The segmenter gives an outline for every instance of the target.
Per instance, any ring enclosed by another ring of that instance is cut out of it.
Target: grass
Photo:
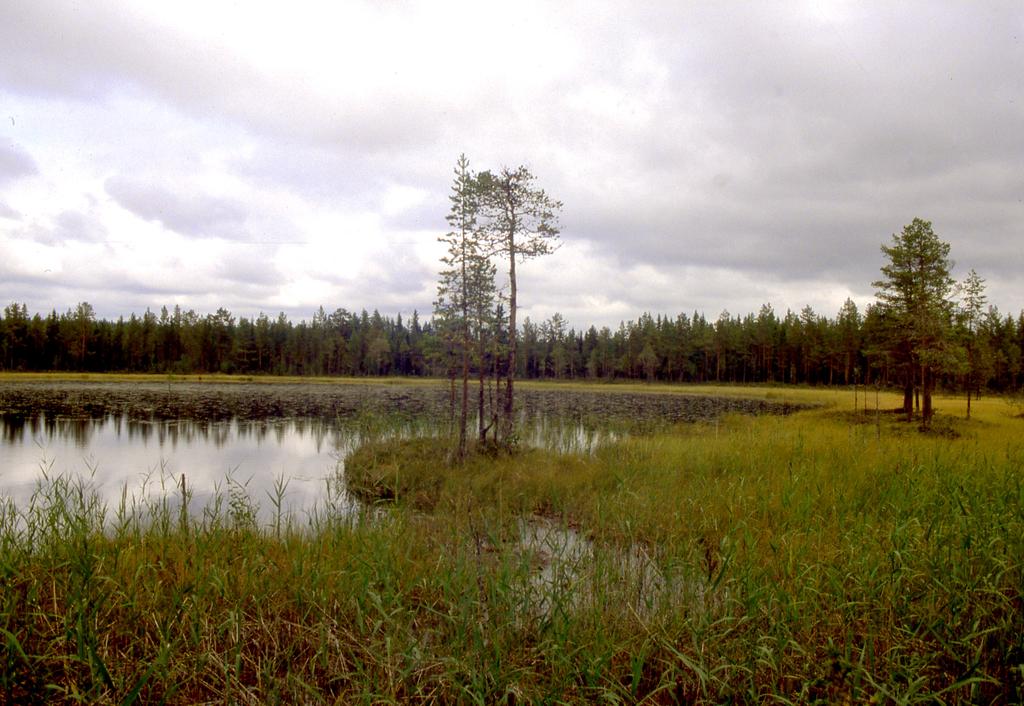
[[[590,454],[476,454],[461,468],[448,465],[443,440],[370,443],[347,459],[348,482],[365,497],[387,498],[356,516],[343,513],[336,485],[308,515],[257,524],[254,499],[239,490],[216,498],[201,515],[182,521],[175,497],[103,508],[84,481],[50,478],[25,508],[4,504],[1,517],[0,701],[119,703],[385,703],[718,702],[829,703],[1020,702],[1024,697],[1024,509],[1022,420],[1002,399],[986,398],[972,404],[973,420],[962,420],[963,400],[939,398],[938,433],[923,434],[888,414],[853,410],[852,392],[801,390],[800,401],[818,400],[830,406],[785,417],[735,417],[607,443]],[[523,528],[540,525],[574,542],[525,540]],[[897,407],[896,396],[881,395],[880,409]]]

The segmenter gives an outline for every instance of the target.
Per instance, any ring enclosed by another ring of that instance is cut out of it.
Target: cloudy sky
[[[559,310],[573,325],[609,324],[650,312],[749,313],[770,302],[779,313],[809,305],[832,317],[847,297],[866,305],[883,258],[878,247],[915,217],[926,218],[951,246],[958,278],[974,267],[986,279],[990,301],[1009,314],[1024,308],[1024,7],[1016,2],[550,2],[287,2],[4,0],[0,5],[0,303],[24,302],[33,313],[89,301],[104,318],[177,304],[206,314],[223,305],[237,315],[283,312],[306,319],[318,308],[378,309],[387,314],[431,311],[454,162],[463,151],[477,170],[526,164],[551,196],[563,201],[561,250],[520,268],[521,313],[539,321]]]

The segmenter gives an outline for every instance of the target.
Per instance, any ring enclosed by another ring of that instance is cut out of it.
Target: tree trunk
[[[496,347],[493,359],[492,379],[493,385],[488,389],[489,404],[491,415],[490,425],[493,429],[492,435],[496,444],[499,440],[499,419],[498,402],[497,398],[500,397],[500,362]]]
[[[922,372],[923,383],[922,386],[923,389],[922,394],[923,399],[922,414],[922,425],[926,428],[930,427],[934,411],[932,403],[932,391],[934,384],[934,376],[929,366],[925,366]]]
[[[908,371],[907,378],[905,382],[904,393],[903,410],[906,415],[906,421],[910,423],[913,419],[914,387],[913,375],[912,371]]]
[[[459,432],[458,459],[460,462],[466,458],[467,444],[467,437],[469,386],[468,350],[464,348],[462,359],[462,391],[460,415]]]
[[[479,378],[478,405],[478,438],[481,443],[486,441],[487,428],[484,421],[485,407],[485,377],[482,369]]]
[[[485,388],[486,376],[484,343],[482,337],[478,365],[479,370],[478,411],[478,431],[479,441],[482,443],[486,442],[488,427],[485,422]]]
[[[456,379],[453,367],[449,371],[450,386],[449,395],[449,423],[453,428],[455,421],[456,389]]]
[[[508,248],[510,260],[509,271],[509,342],[507,378],[504,405],[504,431],[503,436],[506,444],[512,444],[514,433],[514,423],[513,419],[514,407],[514,381],[516,373],[517,357],[517,288],[515,263],[516,253],[514,235],[514,230],[510,229],[508,237]]]
[[[461,346],[462,390],[459,430],[458,461],[462,462],[466,458],[469,393],[469,362],[471,341],[470,331],[468,301],[470,292],[467,277],[467,264],[466,237],[465,229],[463,229],[462,238],[461,277]]]

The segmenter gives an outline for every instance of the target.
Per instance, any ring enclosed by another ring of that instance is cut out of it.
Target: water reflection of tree
[[[232,420],[232,429],[236,437],[240,439],[255,439],[258,445],[262,445],[272,436],[276,443],[280,446],[285,444],[289,437],[296,437],[303,439],[309,436],[314,442],[318,452],[322,451],[324,443],[328,438],[340,432],[339,424],[335,421],[313,418],[287,418],[289,419],[256,421]]]
[[[142,422],[128,419],[127,424],[128,437],[131,442],[137,439],[141,440],[144,445],[148,445],[148,442],[153,433],[153,425],[148,422]]]
[[[18,415],[4,415],[3,420],[3,438],[5,443],[9,445],[19,444],[23,441],[25,434],[25,429],[28,421],[25,417]]]
[[[338,432],[337,426],[321,420],[294,419],[277,422],[220,422],[191,420],[161,421],[134,420],[126,415],[110,415],[100,418],[72,418],[46,414],[31,415],[5,414],[0,416],[0,436],[7,445],[20,445],[31,439],[43,439],[70,442],[79,448],[86,448],[97,434],[108,430],[114,438],[147,446],[153,438],[161,448],[169,446],[174,450],[179,444],[188,445],[197,443],[212,444],[220,448],[235,440],[254,437],[262,444],[272,432],[274,441],[279,445],[283,445],[290,435],[313,438],[319,451],[328,437]]]
[[[29,416],[0,414],[0,434],[7,445],[23,445],[27,440],[56,439],[72,442],[77,448],[84,449],[90,444],[93,434],[105,423],[104,419],[62,418],[44,414]]]
[[[444,412],[426,402],[432,399],[428,394],[420,401],[412,393],[377,390],[360,400],[361,412],[335,410],[322,416],[275,417],[253,420],[242,417],[165,420],[147,406],[91,418],[53,410],[10,412],[0,415],[0,438],[10,446],[61,440],[82,450],[96,443],[98,434],[106,438],[103,444],[148,445],[154,441],[163,449],[207,445],[222,449],[243,440],[285,446],[300,440],[311,439],[318,454],[328,451],[339,456],[360,438],[397,438],[438,433]],[[570,452],[586,452],[619,434],[645,430],[669,423],[711,418],[726,412],[760,413],[789,411],[765,401],[669,395],[568,392],[561,390],[524,390],[520,398],[519,425],[522,443]]]

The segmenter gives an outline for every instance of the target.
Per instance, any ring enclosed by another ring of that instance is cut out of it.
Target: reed
[[[90,480],[48,475],[25,506],[0,502],[0,702],[173,703],[309,703],[778,702],[1018,702],[1024,699],[1024,511],[1022,423],[1014,408],[995,398],[973,404],[971,421],[962,420],[959,400],[939,400],[938,432],[923,434],[888,415],[853,410],[843,394],[807,392],[830,406],[785,417],[735,417],[606,442],[585,453],[474,454],[463,466],[446,463],[443,438],[402,440],[383,434],[348,458],[345,473],[368,501],[353,513],[338,479],[329,483],[319,504],[300,517],[283,515],[284,477],[265,498],[252,497],[244,486],[228,481],[203,509],[188,503],[188,486],[135,498],[127,487],[117,508],[101,503]],[[259,503],[269,503],[271,520],[261,525]]]

